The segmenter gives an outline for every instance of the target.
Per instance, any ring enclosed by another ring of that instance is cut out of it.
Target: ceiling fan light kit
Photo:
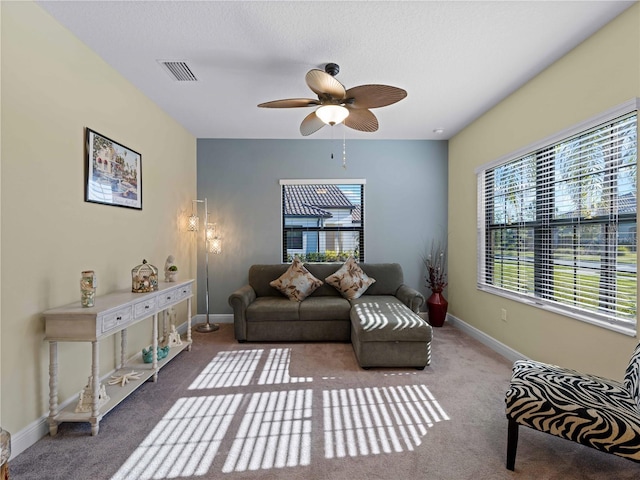
[[[325,105],[318,108],[315,113],[324,123],[331,126],[342,123],[349,115],[349,111],[346,107],[339,105]]]
[[[391,86],[371,84],[354,87],[348,90],[338,81],[334,77],[339,71],[339,65],[332,63],[325,65],[325,70],[313,69],[307,72],[305,79],[308,86],[318,97],[318,99],[296,98],[271,101],[259,104],[260,108],[294,108],[314,106],[319,106],[316,110],[305,117],[300,126],[300,131],[303,136],[308,136],[326,125],[334,125],[342,123],[346,126],[353,129],[366,132],[376,132],[379,126],[376,116],[368,109],[382,107],[398,102],[407,96],[407,92],[403,89]]]

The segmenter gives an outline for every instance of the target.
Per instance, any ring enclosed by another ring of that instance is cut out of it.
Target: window
[[[637,105],[634,101],[594,120],[591,127],[580,127],[560,139],[550,142],[542,142],[526,153],[512,155],[478,171],[479,225],[478,288],[507,296],[628,334],[635,334],[637,306],[637,264],[636,237],[637,215],[636,199],[637,157]]]
[[[350,254],[360,261],[364,261],[364,180],[281,180],[282,198],[282,226],[283,262],[290,262],[296,254],[304,261],[313,262],[328,262],[345,261]]]

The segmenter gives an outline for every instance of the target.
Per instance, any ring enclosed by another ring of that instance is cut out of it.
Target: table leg
[[[92,344],[92,389],[93,395],[91,409],[91,415],[90,419],[92,435],[94,436],[98,434],[99,428],[99,393],[100,389],[99,368],[99,341],[93,341]]]
[[[121,349],[120,368],[124,368],[125,366],[126,360],[127,338],[127,330],[126,328],[122,330],[121,329],[120,335],[121,333]]]
[[[169,309],[165,309],[163,312],[163,329],[162,342],[163,346],[168,344],[169,343],[168,338],[168,327],[169,311],[171,307]]]
[[[192,345],[191,328],[192,306],[192,297],[189,297],[187,303],[187,339],[188,345],[187,350],[191,352]]]
[[[157,356],[158,352],[158,315],[156,312],[153,316],[152,323],[152,368],[154,372],[153,375],[153,382],[157,382],[158,372],[158,360]]]
[[[53,436],[57,435],[58,423],[55,418],[58,414],[58,380],[57,376],[58,368],[58,353],[57,342],[53,341],[49,343],[50,352],[49,379],[49,390],[50,388],[49,403],[50,411],[48,420],[50,435]]]

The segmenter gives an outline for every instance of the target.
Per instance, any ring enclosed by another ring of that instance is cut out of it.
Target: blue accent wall
[[[210,313],[232,313],[227,301],[229,294],[246,283],[249,266],[256,263],[279,263],[281,258],[281,205],[279,179],[365,179],[365,262],[398,262],[403,267],[405,283],[426,294],[422,255],[430,246],[432,237],[441,238],[447,233],[448,142],[424,140],[346,140],[346,170],[342,166],[342,140],[259,140],[237,139],[198,139],[197,144],[197,182],[198,198],[208,197],[211,222],[216,222],[223,240],[223,254],[210,256]],[[198,313],[205,313],[204,253],[201,244],[198,253]]]

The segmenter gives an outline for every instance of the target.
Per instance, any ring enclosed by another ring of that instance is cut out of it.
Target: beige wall
[[[131,269],[144,259],[162,268],[168,254],[175,254],[182,278],[195,278],[195,249],[188,235],[177,230],[196,192],[196,139],[175,122],[33,2],[1,2],[1,136],[1,273],[0,348],[2,404],[0,410],[0,425],[15,435],[48,412],[48,345],[44,340],[42,311],[79,300],[80,271],[92,268],[97,273],[99,294],[131,286]],[[143,211],[84,202],[84,130],[87,126],[142,154]],[[60,401],[71,398],[83,387],[90,372],[90,345],[66,343],[60,345]],[[130,330],[129,345],[131,354],[150,344],[150,320]],[[101,342],[102,375],[111,370],[116,346],[111,339]]]
[[[620,379],[637,339],[477,290],[476,285],[477,260],[476,253],[476,181],[475,168],[551,135],[640,95],[640,5],[636,4],[608,25],[469,126],[451,140],[449,148],[449,291],[450,313],[510,347],[529,357]],[[501,321],[502,308],[507,310],[508,322]]]

